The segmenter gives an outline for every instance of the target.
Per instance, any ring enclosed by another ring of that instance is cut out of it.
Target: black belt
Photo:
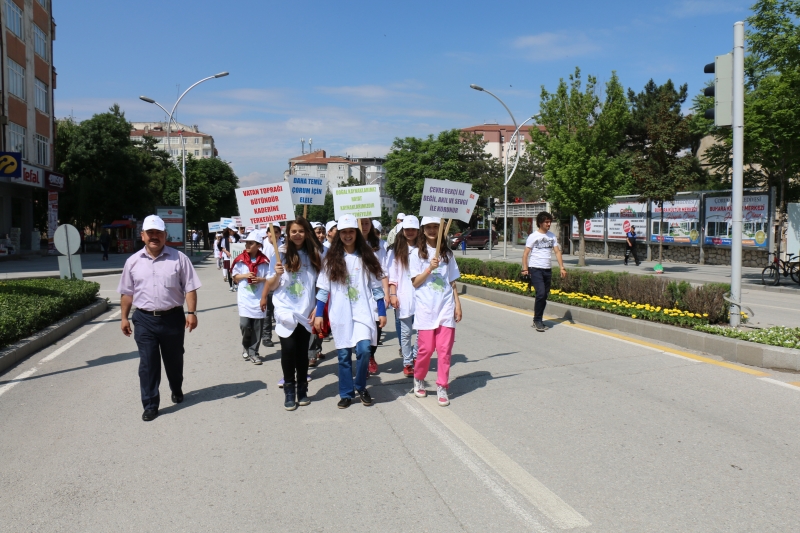
[[[137,311],[153,316],[161,316],[170,314],[178,312],[183,312],[183,306],[178,306],[167,310],[159,311],[152,311],[141,309],[137,309]]]

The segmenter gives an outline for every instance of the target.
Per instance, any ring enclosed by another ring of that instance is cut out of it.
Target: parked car
[[[489,238],[489,229],[470,229],[460,235],[452,237],[449,242],[451,249],[459,249],[462,241],[466,239],[467,247],[476,247],[480,249],[484,249],[488,246]],[[496,231],[492,231],[492,245],[493,247],[497,246],[499,239],[499,235]]]

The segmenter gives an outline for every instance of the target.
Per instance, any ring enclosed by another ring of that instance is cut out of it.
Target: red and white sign
[[[591,240],[603,240],[604,236],[604,227],[605,221],[603,212],[594,213],[594,217],[584,220],[584,238]],[[579,238],[579,227],[577,218],[573,216],[571,226],[571,238],[575,239]]]
[[[65,188],[65,177],[62,175],[47,171],[45,174],[45,184],[47,189],[51,191],[63,191]]]
[[[45,171],[38,167],[34,167],[23,163],[23,167],[21,177],[15,178],[16,177],[9,178],[12,183],[14,183],[36,187],[43,188],[45,187]]]
[[[623,231],[627,232],[626,233],[630,232],[631,228],[631,224],[629,220],[625,220],[623,223]]]
[[[285,182],[276,183],[244,188],[240,188],[235,190],[241,221],[246,226],[293,220],[295,216],[289,184]]]
[[[592,225],[591,220],[586,220],[585,223],[585,231],[586,233],[591,232]]]

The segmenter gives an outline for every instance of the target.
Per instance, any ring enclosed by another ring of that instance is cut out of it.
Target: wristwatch
[[[191,311],[187,311],[186,314],[193,315],[195,315],[195,312]]]

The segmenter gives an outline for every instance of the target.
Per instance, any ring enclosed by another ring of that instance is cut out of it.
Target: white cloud
[[[673,14],[678,17],[683,18],[705,15],[744,11],[743,7],[735,4],[732,0],[682,0],[676,4],[673,10]]]
[[[513,44],[515,48],[522,50],[526,58],[535,62],[556,60],[565,58],[588,55],[600,50],[600,46],[594,42],[584,33],[575,31],[569,32],[564,31],[557,33],[548,32],[534,35],[522,36],[515,39]]]
[[[344,153],[354,157],[384,157],[389,151],[391,147],[390,145],[375,144],[361,144],[357,145],[354,145],[344,148]]]

